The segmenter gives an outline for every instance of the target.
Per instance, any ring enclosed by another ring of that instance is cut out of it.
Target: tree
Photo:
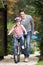
[[[4,1],[0,0],[0,8],[4,7],[3,2]]]
[[[35,2],[34,2],[39,15],[41,19],[40,20],[38,29],[39,33],[39,37],[40,47],[40,59],[38,60],[43,60],[43,0],[35,0]]]

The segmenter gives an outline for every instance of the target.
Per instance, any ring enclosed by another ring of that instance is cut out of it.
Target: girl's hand
[[[7,34],[10,35],[10,33]]]
[[[25,32],[25,35],[27,35],[27,32]]]

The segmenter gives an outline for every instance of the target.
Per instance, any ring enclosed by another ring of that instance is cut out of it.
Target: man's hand
[[[32,36],[34,33],[35,32],[32,32]]]

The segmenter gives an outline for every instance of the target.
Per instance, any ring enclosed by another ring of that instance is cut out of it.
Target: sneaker
[[[22,49],[24,49],[24,46],[22,46]]]

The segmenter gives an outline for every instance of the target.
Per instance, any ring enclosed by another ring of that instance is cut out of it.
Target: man
[[[30,54],[30,43],[31,37],[34,32],[34,25],[33,18],[29,15],[25,14],[24,10],[22,8],[19,12],[21,19],[21,24],[23,24],[27,31],[26,40],[26,47],[24,53],[25,57],[24,61],[27,62],[28,60],[28,58]]]

